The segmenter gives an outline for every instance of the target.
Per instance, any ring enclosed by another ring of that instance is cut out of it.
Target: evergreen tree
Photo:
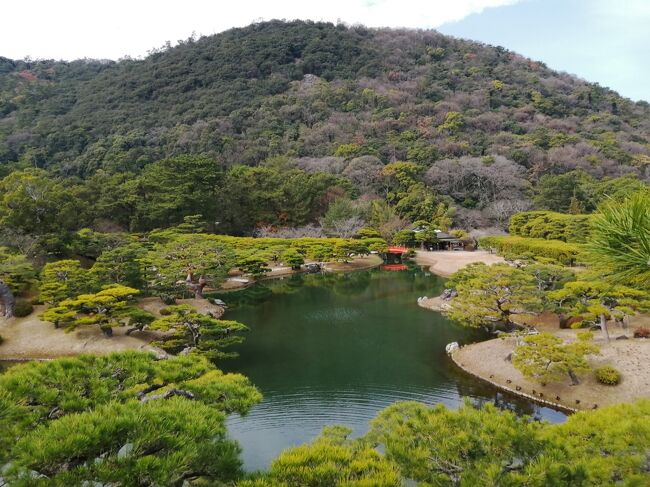
[[[524,376],[536,379],[542,383],[556,381],[567,375],[571,378],[573,386],[579,384],[578,376],[592,369],[584,356],[598,353],[599,348],[587,341],[592,337],[590,333],[586,332],[578,336],[578,340],[567,344],[561,339],[549,333],[541,333],[524,337],[522,345],[515,348],[512,361],[514,366],[521,371]]]
[[[542,296],[533,277],[522,269],[514,268],[506,264],[495,264],[490,266],[483,264],[478,264],[462,270],[451,278],[451,285],[455,287],[458,294],[451,302],[451,307],[448,312],[449,316],[460,323],[475,327],[501,324],[511,328],[514,324],[512,318],[514,314],[528,313],[540,311],[543,305]]]

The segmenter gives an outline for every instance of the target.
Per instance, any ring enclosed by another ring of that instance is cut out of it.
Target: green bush
[[[492,236],[481,238],[479,242],[482,248],[494,248],[500,255],[517,256],[523,256],[532,257],[536,259],[540,258],[551,259],[565,265],[573,265],[581,259],[581,255],[583,251],[583,246],[579,244],[565,242],[558,240],[548,240],[536,238],[529,238],[517,236]]]
[[[621,379],[621,375],[618,370],[611,366],[604,366],[596,369],[595,372],[596,379],[601,383],[607,385],[618,385]]]
[[[29,315],[33,312],[34,308],[30,302],[26,300],[17,300],[15,304],[13,312],[14,316],[20,318],[25,317]]]

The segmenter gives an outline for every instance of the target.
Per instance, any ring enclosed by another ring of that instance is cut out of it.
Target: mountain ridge
[[[505,49],[445,36],[433,30],[376,29],[300,21],[269,21],[183,42],[174,47],[157,51],[142,60],[102,61],[12,61],[0,57],[0,159],[4,175],[16,167],[41,166],[60,174],[87,177],[102,169],[112,172],[136,172],[157,159],[187,153],[208,155],[226,166],[237,163],[256,165],[271,157],[324,157],[344,154],[346,145],[357,155],[375,155],[383,161],[410,160],[429,168],[439,159],[501,155],[525,166],[533,180],[543,173],[581,169],[597,177],[635,173],[645,177],[650,156],[650,106],[645,102],[632,102],[613,91],[550,68]]]

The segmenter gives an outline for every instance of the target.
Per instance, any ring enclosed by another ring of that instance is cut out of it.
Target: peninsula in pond
[[[306,21],[268,21],[184,41],[153,51],[143,59],[58,61],[0,58],[0,429],[0,485],[223,486],[253,487],[454,485],[557,486],[642,485],[649,483],[650,407],[650,106],[503,48],[445,36],[433,30],[390,29]]]

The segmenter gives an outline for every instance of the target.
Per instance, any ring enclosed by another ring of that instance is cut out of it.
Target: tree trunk
[[[4,307],[4,317],[8,319],[9,318],[13,317],[13,313],[15,302],[15,298],[8,285],[2,281],[0,281],[0,299]]]
[[[568,371],[568,375],[570,376],[572,383],[572,385],[579,385],[579,383],[580,383],[578,378],[575,374],[570,368]]]
[[[601,314],[599,318],[600,318],[600,322],[599,325],[600,327],[606,342],[610,342],[610,339],[607,326],[607,322],[606,318],[604,314]]]
[[[199,277],[198,283],[194,283],[192,273],[188,273],[186,280],[186,284],[189,290],[193,292],[196,299],[203,299],[204,297],[202,293],[205,286],[206,286],[207,282],[203,275]]]

